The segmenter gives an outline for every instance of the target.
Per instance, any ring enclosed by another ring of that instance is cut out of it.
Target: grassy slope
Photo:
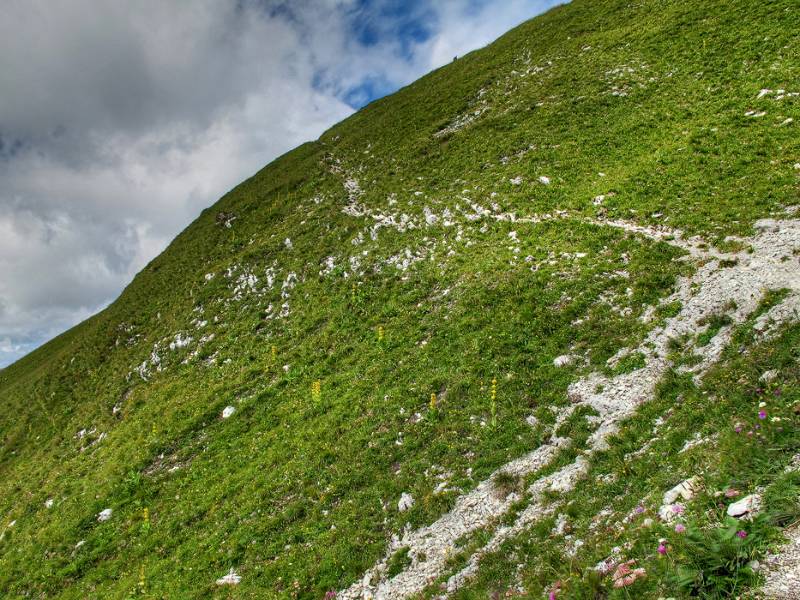
[[[0,401],[7,418],[0,422],[0,588],[13,596],[28,592],[35,597],[203,597],[207,596],[313,598],[352,582],[383,553],[387,537],[405,526],[431,522],[451,505],[459,492],[433,493],[438,481],[428,468],[448,472],[451,486],[466,490],[511,458],[535,446],[577,372],[600,367],[620,348],[636,343],[649,328],[637,318],[667,293],[684,265],[673,261],[676,250],[571,218],[532,225],[463,217],[470,201],[523,215],[566,210],[574,217],[604,215],[679,227],[720,244],[728,234],[748,234],[753,221],[799,201],[795,164],[800,158],[797,123],[779,127],[785,117],[799,118],[800,98],[757,97],[760,88],[799,90],[797,9],[793,2],[593,2],[577,0],[515,29],[486,49],[470,54],[363,110],[311,142],[278,159],[208,209],[141,273],[110,308],[0,372]],[[370,239],[371,218],[346,215],[348,177],[359,181],[359,204],[384,214],[410,214],[419,226],[403,233],[387,226]],[[244,579],[234,591],[217,591],[214,580],[234,566]],[[568,351],[587,355],[589,364],[555,370],[552,359]],[[463,114],[485,107],[489,110],[457,132],[436,136]],[[385,261],[405,251],[425,257],[403,272]],[[145,381],[134,371],[155,349],[162,363]],[[492,427],[488,384],[498,378],[497,425]],[[254,273],[259,282],[233,300],[241,274]],[[399,514],[396,501],[404,490],[418,500],[411,511]],[[188,347],[172,351],[167,347],[179,332],[194,338]],[[280,288],[290,271],[300,279],[284,300]],[[113,519],[100,525],[94,517],[106,506],[114,509]],[[228,229],[215,221],[222,210],[237,216]],[[218,417],[227,404],[238,409],[229,420]],[[320,276],[328,256],[335,256],[333,271]],[[425,207],[440,217],[425,227]],[[545,585],[546,577],[532,572],[531,585]],[[311,385],[321,381],[321,399],[312,398]],[[532,429],[524,419],[533,412],[541,423]],[[275,285],[266,289],[269,267],[275,268]],[[767,111],[760,119],[743,116],[747,110]],[[429,410],[430,393],[438,393],[437,409]],[[600,193],[608,196],[599,208],[591,200]],[[349,258],[358,255],[362,267],[352,270]],[[457,225],[444,226],[446,208]],[[289,317],[273,316],[289,303]],[[78,430],[97,430],[80,440]]]

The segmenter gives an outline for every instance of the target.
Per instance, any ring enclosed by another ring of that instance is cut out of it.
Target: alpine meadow
[[[794,0],[572,0],[360,110],[322,135],[275,160],[208,208],[141,272],[109,307],[0,372],[0,596],[5,598],[326,599],[539,599],[800,598],[800,5]]]

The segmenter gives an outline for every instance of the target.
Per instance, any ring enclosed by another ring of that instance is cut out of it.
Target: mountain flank
[[[576,0],[523,24],[481,49],[362,109],[321,136],[275,160],[205,211],[142,271],[111,306],[0,372],[0,590],[8,598],[559,598],[797,598],[796,524],[800,516],[800,215],[800,9],[794,1]]]

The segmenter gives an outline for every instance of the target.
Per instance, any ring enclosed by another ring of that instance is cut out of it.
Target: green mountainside
[[[799,519],[800,413],[800,224],[791,217],[800,200],[800,9],[795,0],[574,0],[516,28],[491,44],[362,109],[321,136],[275,160],[205,211],[141,272],[113,305],[0,372],[0,596],[11,598],[436,598],[572,598],[747,597],[770,575],[751,567],[778,546],[783,528]],[[731,502],[756,497],[761,509],[752,520],[729,517]],[[668,500],[664,494],[685,480],[689,491]]]

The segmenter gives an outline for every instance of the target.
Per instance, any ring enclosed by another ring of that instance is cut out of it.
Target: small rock
[[[739,518],[751,518],[759,513],[761,506],[761,496],[758,494],[753,494],[747,496],[736,502],[728,506],[727,513],[728,516]]]
[[[520,175],[516,177],[509,180],[512,185],[521,185],[523,179]]]
[[[766,383],[769,383],[775,380],[778,374],[778,370],[772,369],[774,370],[769,370],[765,372],[760,376],[759,380]]]
[[[570,355],[562,355],[557,357],[553,361],[553,365],[557,367],[562,367],[567,366],[573,363],[574,357]]]
[[[105,522],[109,520],[111,518],[113,511],[111,508],[107,508],[103,510],[97,515],[97,520],[100,522]]]
[[[216,580],[216,585],[222,586],[223,585],[238,585],[241,581],[241,577],[237,574],[233,568],[231,568],[228,574]]]
[[[404,512],[408,510],[414,506],[414,499],[409,493],[403,492],[398,503],[398,509],[400,512]]]
[[[49,499],[47,499],[44,504],[46,508],[50,508],[53,506],[54,502],[55,501],[51,498]]]
[[[686,480],[669,490],[664,494],[663,501],[663,505],[673,504],[679,497],[687,501],[693,498],[700,485],[700,481],[699,477],[695,476]]]
[[[226,406],[222,413],[222,419],[226,419],[233,415],[236,411],[235,407],[228,405],[230,406]]]
[[[549,185],[551,182],[550,178],[546,176],[540,176],[538,179],[540,183],[541,183],[545,185]]]

